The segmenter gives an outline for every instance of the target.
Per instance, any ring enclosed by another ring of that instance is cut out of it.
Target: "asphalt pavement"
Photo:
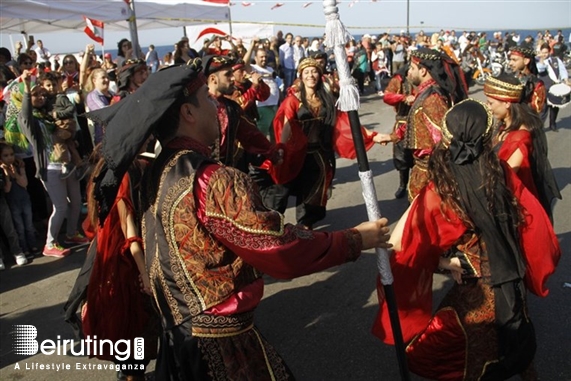
[[[378,307],[375,287],[376,269],[374,252],[368,251],[357,261],[316,274],[289,281],[266,278],[265,296],[257,311],[256,322],[262,333],[274,345],[298,379],[303,381],[400,380],[394,348],[382,343],[371,335],[371,327]],[[62,342],[73,338],[72,330],[63,320],[62,309],[85,257],[85,246],[75,248],[70,256],[60,259],[41,257],[26,266],[12,267],[0,273],[0,380],[58,380],[67,381],[116,380],[115,370],[106,368],[110,363],[82,356],[37,354],[32,356],[17,355],[14,351],[14,325],[34,325],[37,330],[37,342],[52,340]],[[536,328],[538,347],[534,363],[543,381],[571,381],[571,187],[571,107],[561,109],[558,120],[559,132],[547,131],[550,158],[563,198],[554,207],[554,224],[563,252],[557,271],[548,282],[550,293],[546,298],[529,297],[529,311]],[[362,199],[356,162],[339,158],[332,197],[328,204],[327,216],[316,229],[335,230],[354,226],[366,219],[366,212]],[[368,153],[381,211],[394,225],[409,204],[405,199],[395,200],[393,195],[398,185],[398,173],[393,169],[391,147],[374,146]],[[395,112],[374,93],[361,98],[360,118],[363,125],[378,132],[390,133]],[[445,276],[436,276],[434,287],[438,300],[452,284]],[[471,96],[484,100],[481,86],[472,87]],[[290,207],[286,213],[287,222],[294,222],[294,210]],[[152,378],[154,366],[153,361],[147,369],[148,377]],[[413,375],[412,380],[422,380]]]

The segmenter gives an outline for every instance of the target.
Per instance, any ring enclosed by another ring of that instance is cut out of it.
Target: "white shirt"
[[[270,106],[274,106],[278,104],[280,95],[279,84],[273,76],[274,71],[271,67],[267,66],[263,68],[252,63],[251,68],[257,72],[262,74],[262,78],[265,83],[269,86],[270,90],[270,95],[267,100],[263,101],[264,102],[257,101],[257,107]]]
[[[37,63],[44,63],[49,62],[49,57],[50,59],[51,54],[47,48],[43,47],[44,48],[37,47],[33,50],[36,52],[37,56]]]
[[[458,42],[460,47],[460,50],[463,52],[467,46],[469,41],[465,35],[463,35],[458,38]]]
[[[557,57],[551,56],[544,61],[544,63],[537,62],[537,66],[538,72],[542,73],[546,71],[551,80],[556,83],[564,83],[568,80],[569,76],[568,72],[563,62]],[[558,65],[559,73],[556,73],[550,63],[552,60],[556,60]]]

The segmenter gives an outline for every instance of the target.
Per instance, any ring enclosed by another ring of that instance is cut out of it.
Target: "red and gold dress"
[[[441,127],[443,120],[445,114],[449,108],[449,101],[440,88],[434,80],[430,80],[416,87],[416,98],[411,107],[408,118],[405,133],[403,137],[405,149],[413,150],[414,165],[411,170],[410,177],[408,184],[408,193],[409,201],[412,201],[420,191],[428,183],[428,175],[427,171],[428,161],[435,145],[441,140]]]
[[[394,278],[393,283],[409,368],[415,373],[429,379],[446,380],[478,380],[498,365],[498,351],[503,342],[496,324],[494,289],[491,285],[489,256],[495,254],[486,252],[485,245],[474,232],[468,229],[452,211],[441,212],[441,200],[434,188],[434,183],[429,183],[413,202],[403,231],[402,250],[395,253],[390,262]],[[524,209],[525,223],[520,229],[520,247],[526,266],[523,289],[519,299],[513,301],[523,313],[522,326],[530,324],[525,305],[525,287],[538,296],[547,296],[546,280],[554,271],[560,257],[560,247],[549,220],[540,204],[509,168],[505,165],[506,182]],[[467,274],[462,277],[463,283],[454,285],[433,314],[433,273],[438,270],[440,256],[452,248],[460,252],[467,266]],[[373,333],[387,344],[394,344],[387,305],[382,287],[379,282],[377,288],[380,306],[379,313],[373,327]],[[535,350],[535,340],[532,329],[527,331],[529,341],[523,341],[520,348],[511,348],[512,351],[521,351],[518,355],[532,357]]]

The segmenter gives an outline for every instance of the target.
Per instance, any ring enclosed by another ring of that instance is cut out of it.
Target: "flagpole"
[[[359,95],[349,69],[345,48],[345,44],[352,38],[340,20],[336,0],[324,0],[323,5],[326,21],[326,46],[334,48],[335,59],[338,70],[340,89],[339,99],[336,105],[339,110],[347,112],[354,142],[363,194],[369,220],[378,220],[381,216],[373,180],[372,170],[370,170],[359,119],[358,111],[359,105]],[[387,250],[376,248],[379,275],[385,295],[385,299],[388,306],[390,321],[394,339],[397,358],[401,380],[406,381],[410,380],[407,364],[405,350],[393,286],[393,278]]]
[[[232,21],[230,5],[230,2],[228,2],[228,6],[229,24],[229,35],[232,36],[233,34]]]
[[[142,55],[141,47],[140,47],[138,39],[138,34],[136,21],[135,4],[135,0],[127,0],[129,6],[131,15],[128,20],[129,24],[130,34],[132,46],[133,46],[135,50],[135,54],[137,59],[141,57]]]

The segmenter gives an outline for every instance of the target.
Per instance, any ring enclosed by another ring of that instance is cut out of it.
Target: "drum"
[[[571,87],[566,84],[562,83],[558,83],[551,86],[547,94],[547,102],[550,106],[557,107],[561,108],[567,106],[571,100]]]

